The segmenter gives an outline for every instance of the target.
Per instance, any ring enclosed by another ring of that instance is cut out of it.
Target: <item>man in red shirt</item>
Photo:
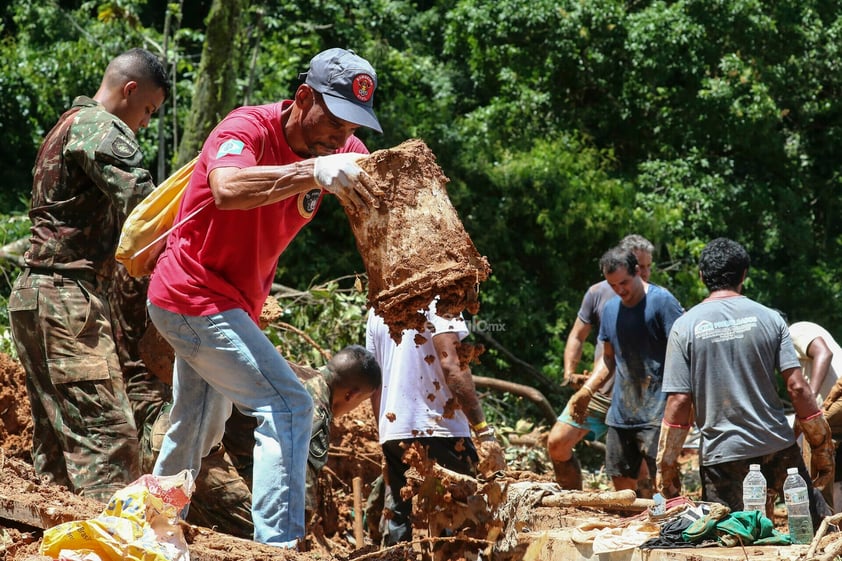
[[[252,511],[256,541],[291,548],[304,535],[305,477],[313,410],[312,398],[258,326],[259,313],[274,279],[278,258],[302,227],[312,219],[326,190],[339,197],[345,207],[376,206],[380,191],[355,161],[369,150],[353,134],[361,125],[382,132],[372,107],[378,77],[369,63],[350,50],[330,49],[316,55],[291,101],[235,109],[216,126],[205,143],[175,221],[196,213],[173,231],[152,275],[148,293],[150,318],[175,350],[171,423],[154,469],[156,475],[170,475],[187,468],[198,472],[202,459],[221,438],[232,406],[256,419]]]

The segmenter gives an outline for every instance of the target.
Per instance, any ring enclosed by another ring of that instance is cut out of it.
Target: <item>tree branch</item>
[[[495,348],[506,359],[512,364],[522,368],[526,373],[537,381],[543,388],[552,390],[556,388],[557,384],[555,383],[538,370],[528,363],[520,359],[495,339],[489,333],[482,331],[474,331],[473,334],[491,347]]]
[[[548,400],[539,390],[533,387],[495,378],[485,377],[473,375],[474,383],[479,387],[492,389],[496,391],[511,393],[525,398],[535,403],[551,426],[556,422],[557,416]]]

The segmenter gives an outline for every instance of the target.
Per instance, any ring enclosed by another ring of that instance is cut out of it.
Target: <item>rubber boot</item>
[[[565,461],[552,460],[556,480],[562,489],[582,490],[583,482],[582,474],[580,464],[574,454],[569,460]]]

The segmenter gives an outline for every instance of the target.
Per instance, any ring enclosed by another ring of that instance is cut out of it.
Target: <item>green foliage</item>
[[[0,272],[2,276],[0,280],[0,352],[13,356],[18,356],[11,340],[8,317],[8,298],[13,284],[20,272],[20,268],[12,260],[0,261]],[[10,214],[0,214],[0,246],[4,246],[28,236],[31,223],[27,215],[16,213]]]
[[[687,308],[705,296],[695,268],[700,250],[712,237],[729,236],[745,244],[753,258],[747,294],[786,311],[792,320],[810,319],[834,332],[842,329],[841,285],[834,272],[842,266],[842,177],[837,160],[842,148],[842,3],[813,0],[646,0],[631,2],[616,0],[430,0],[422,3],[402,0],[323,0],[307,3],[270,3],[242,10],[243,31],[237,61],[251,61],[237,76],[237,100],[266,103],[290,97],[309,59],[323,47],[350,47],[371,60],[381,80],[375,103],[385,134],[358,133],[372,150],[393,146],[410,137],[420,137],[431,147],[450,182],[449,195],[479,251],[488,257],[494,274],[481,288],[481,320],[505,326],[474,371],[533,383],[506,350],[553,380],[560,376],[564,343],[585,289],[599,278],[598,257],[627,233],[640,232],[656,244],[654,282],[670,288]],[[147,1],[57,3],[11,0],[0,21],[0,130],[7,145],[0,159],[8,185],[0,196],[0,211],[22,210],[29,193],[30,169],[41,138],[77,94],[93,92],[108,58],[130,46],[161,46],[164,11]],[[327,280],[364,272],[345,215],[336,201],[328,197],[314,222],[301,233],[280,260],[277,280],[295,288],[330,285]],[[158,126],[164,126],[170,163],[184,123],[206,31],[202,22],[210,3],[204,2],[204,14],[188,13],[167,47],[177,70],[176,106],[141,135],[144,152],[154,162]],[[307,295],[315,307],[290,305],[287,320],[331,351],[360,333],[336,318],[365,305],[337,286],[325,296]],[[289,351],[316,360],[312,350],[290,339]],[[557,400],[567,396],[553,388],[540,388]]]
[[[496,154],[497,160],[489,161],[482,156],[492,150],[475,136],[476,144],[470,144],[461,163],[474,179],[455,185],[449,191],[457,206],[470,206],[471,211],[461,217],[481,253],[487,254],[494,272],[483,288],[481,315],[486,320],[504,323],[507,327],[503,337],[529,333],[526,341],[542,343],[531,347],[519,346],[519,354],[542,364],[547,374],[556,375],[561,371],[563,333],[573,322],[582,294],[570,295],[570,285],[586,286],[599,275],[592,244],[599,239],[605,248],[615,241],[605,234],[620,225],[629,223],[632,198],[631,186],[612,176],[613,161],[610,152],[595,149],[573,134],[554,138],[537,139],[529,151],[509,150]],[[494,371],[507,370],[491,365],[497,354],[492,348],[483,359],[483,364]],[[480,199],[486,204],[472,204]]]
[[[316,367],[322,366],[330,356],[349,344],[365,344],[365,331],[366,297],[360,288],[355,286],[354,278],[343,278],[311,286],[305,291],[281,291],[274,294],[283,310],[281,317],[267,328],[270,338],[280,350],[282,355],[295,362]]]

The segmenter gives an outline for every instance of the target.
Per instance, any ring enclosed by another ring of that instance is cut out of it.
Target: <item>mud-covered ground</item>
[[[309,529],[304,553],[284,555],[276,558],[313,560],[366,558],[371,559],[406,559],[406,553],[400,550],[377,553],[367,531],[365,545],[357,549],[354,538],[354,512],[353,479],[358,476],[362,482],[363,502],[370,492],[372,483],[381,472],[382,455],[377,440],[377,431],[370,405],[365,403],[352,413],[335,420],[331,433],[330,460],[320,475],[320,504]],[[57,512],[71,512],[77,515],[74,519],[93,518],[100,514],[104,505],[75,495],[63,487],[45,484],[36,475],[31,465],[30,446],[32,434],[32,421],[25,389],[25,376],[20,363],[0,353],[0,496],[5,504],[16,501],[24,503],[35,499],[39,506],[49,505]],[[42,532],[38,528],[10,521],[0,516],[0,550],[3,561],[36,561]],[[195,547],[226,548],[225,559],[261,559],[260,551],[265,547],[245,540],[214,545],[214,532],[202,528],[199,536],[188,536],[188,543],[194,544],[190,539],[197,539]]]

